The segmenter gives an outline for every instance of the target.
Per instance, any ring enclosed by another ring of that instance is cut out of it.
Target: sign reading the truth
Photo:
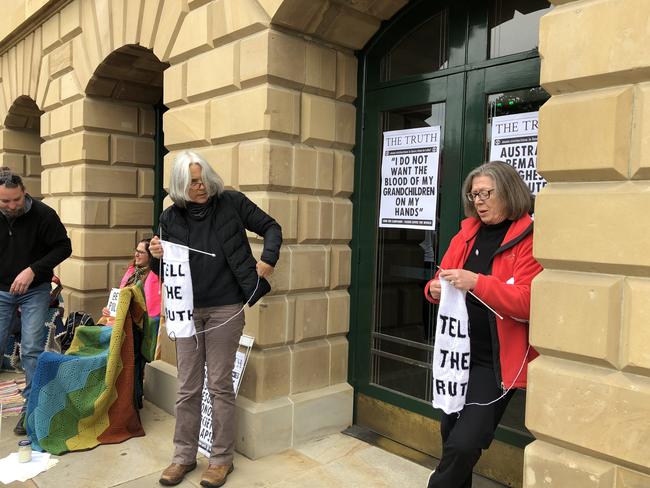
[[[546,181],[537,171],[538,111],[494,117],[491,121],[491,139],[490,160],[501,160],[511,165],[519,174],[522,179],[528,186],[532,194],[536,194],[546,185]]]
[[[418,128],[383,132],[384,142],[383,147],[379,227],[436,230],[436,217],[440,144],[440,126]]]

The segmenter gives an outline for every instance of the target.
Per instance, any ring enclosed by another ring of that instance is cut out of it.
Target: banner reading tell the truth
[[[164,252],[163,271],[165,307],[165,324],[169,337],[173,339],[195,336],[196,332],[193,319],[193,310],[194,312],[192,282],[189,259],[189,248],[160,239]]]

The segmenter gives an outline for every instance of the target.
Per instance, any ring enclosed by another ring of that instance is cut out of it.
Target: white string
[[[179,247],[187,249],[191,251],[208,255],[212,257],[216,257],[216,254],[189,247],[184,245],[178,244],[173,244]],[[162,260],[162,256],[159,260],[159,271],[158,276],[161,277],[162,275],[162,264],[163,258]],[[158,296],[160,296],[162,293],[163,280],[159,280]],[[159,224],[159,238],[162,242],[163,239],[162,234],[162,229]]]
[[[506,396],[512,389],[515,383],[518,379],[527,361],[528,356],[530,349],[530,344],[529,344],[522,363],[516,376],[510,386],[505,390],[503,394],[494,400],[487,403],[478,403],[474,402],[465,404],[464,407],[471,405],[480,406],[488,406],[500,400]],[[460,411],[459,414],[460,417]]]
[[[260,277],[258,274],[256,286],[249,299],[245,302],[240,310],[224,322],[216,326],[211,327],[202,331],[196,333],[196,335],[203,334],[207,332],[218,328],[226,324],[232,320],[244,311],[245,307],[252,299],[255,295],[259,286],[260,281]]]
[[[159,257],[159,272],[158,274],[159,280],[158,295],[161,296],[162,289],[163,285],[162,274],[162,255],[160,259]],[[160,223],[159,226],[159,239],[162,240],[162,229]]]
[[[505,390],[503,394],[494,400],[487,403],[480,403],[474,402],[465,404],[464,407],[471,405],[480,406],[488,406],[492,404],[497,402],[506,396],[512,389],[512,388],[518,379],[527,361],[528,356],[530,349],[530,344],[529,344],[523,359],[522,363],[516,376],[510,386]],[[482,300],[469,290],[466,291],[473,296],[486,307],[502,320],[504,318]],[[446,271],[439,266],[437,266],[440,271]],[[458,412],[458,417],[460,417],[461,412]]]
[[[199,332],[195,332],[193,336],[196,340],[198,350],[198,334],[204,334],[208,332],[221,327],[225,325],[239,315],[244,311],[246,305],[252,300],[256,293],[259,286],[260,281],[260,277],[258,274],[256,286],[251,295],[248,299],[243,305],[241,309],[225,321],[222,323]],[[173,342],[177,339],[173,331],[168,335]]]
[[[193,248],[184,245],[173,243],[175,246],[183,248],[195,252],[211,256],[212,257],[216,257],[216,254]]]
[[[502,320],[505,319],[491,307],[484,302],[484,301],[474,294],[471,290],[467,290],[467,292],[471,295],[497,316],[499,318]],[[438,266],[436,267],[441,271],[447,271]],[[452,281],[447,279],[450,283],[454,286],[454,284],[450,282]]]
[[[245,307],[253,298],[259,286],[260,280],[260,276],[258,275],[255,289],[247,301],[243,305],[241,309],[223,323],[196,333],[192,336],[196,338],[197,349],[198,351],[198,334],[203,334],[211,330],[216,329],[228,323],[244,311]],[[194,252],[200,253],[214,257],[216,257],[216,254],[204,251],[183,245],[174,243],[174,245],[187,249]],[[173,341],[176,341],[175,333],[172,330],[168,337]],[[162,270],[162,257],[159,260],[159,276],[161,276]],[[158,292],[160,296],[163,284],[162,280],[160,280],[160,284]],[[162,240],[162,229],[159,225],[159,232],[160,240]]]

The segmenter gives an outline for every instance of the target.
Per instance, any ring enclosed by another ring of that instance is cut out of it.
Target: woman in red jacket
[[[441,269],[425,288],[425,297],[434,304],[440,300],[441,288],[439,279],[445,279],[455,288],[471,292],[482,301],[467,293],[466,301],[470,325],[471,363],[465,406],[461,412],[442,416],[441,427],[443,450],[441,461],[429,479],[428,488],[471,488],[473,469],[483,450],[489,447],[498,424],[515,389],[526,385],[527,363],[538,354],[528,344],[528,327],[531,281],[543,268],[532,256],[533,238],[533,221],[529,214],[532,209],[533,198],[527,186],[511,166],[501,161],[493,161],[474,169],[467,177],[463,185],[465,218],[461,223],[461,229],[454,237],[440,264]],[[481,301],[494,310],[499,316],[488,309]]]

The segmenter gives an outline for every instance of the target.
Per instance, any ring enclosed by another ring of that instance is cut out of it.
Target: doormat
[[[25,388],[25,379],[19,379],[17,380],[0,381],[0,404],[2,404],[2,415],[18,415],[23,407],[24,401],[20,391]]]

